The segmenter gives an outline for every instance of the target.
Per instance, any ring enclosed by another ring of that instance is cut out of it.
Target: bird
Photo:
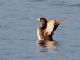
[[[58,27],[63,21],[62,19],[51,19],[47,20],[46,18],[42,17],[41,18],[37,18],[38,22],[39,20],[40,26],[37,30],[37,35],[38,37],[37,44],[41,44],[39,45],[43,46],[41,45],[45,46],[49,46],[56,45],[58,43],[51,37],[55,34],[54,33]]]

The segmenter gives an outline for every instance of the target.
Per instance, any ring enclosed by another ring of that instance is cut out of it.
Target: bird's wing
[[[50,19],[52,20],[48,20],[47,25],[46,31],[48,34],[49,35],[53,33],[54,33],[54,30],[55,32],[58,27],[63,21],[64,20],[54,19]]]

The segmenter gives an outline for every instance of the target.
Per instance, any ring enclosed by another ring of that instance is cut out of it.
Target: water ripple
[[[80,4],[72,4],[70,5],[67,6],[77,7],[80,7]]]
[[[17,53],[11,53],[9,52],[3,55],[12,55]]]
[[[8,28],[12,28],[10,26],[6,25],[0,25],[0,28],[4,29]]]
[[[30,2],[42,2],[46,0],[44,0],[30,0]]]
[[[0,2],[0,6],[2,6],[6,4],[4,2]]]
[[[0,38],[2,40],[11,40],[8,38]]]
[[[57,5],[61,6],[64,5],[62,6],[66,5],[66,2],[62,1],[53,1],[49,4],[52,6],[57,6]]]
[[[27,56],[22,58],[26,59],[30,59],[34,57],[31,56]]]

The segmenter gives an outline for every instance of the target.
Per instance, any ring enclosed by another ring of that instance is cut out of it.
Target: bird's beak
[[[40,18],[37,18],[37,21],[40,21]]]

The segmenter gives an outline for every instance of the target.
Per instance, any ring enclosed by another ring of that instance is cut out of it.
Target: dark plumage
[[[44,36],[45,34],[44,33],[47,26],[47,20],[44,18],[39,18],[37,19],[40,23],[40,26],[38,30],[37,28],[37,33],[39,41],[40,40],[44,40],[45,39]]]
[[[44,18],[38,18],[40,22],[40,29],[43,30],[47,27],[47,20]]]

